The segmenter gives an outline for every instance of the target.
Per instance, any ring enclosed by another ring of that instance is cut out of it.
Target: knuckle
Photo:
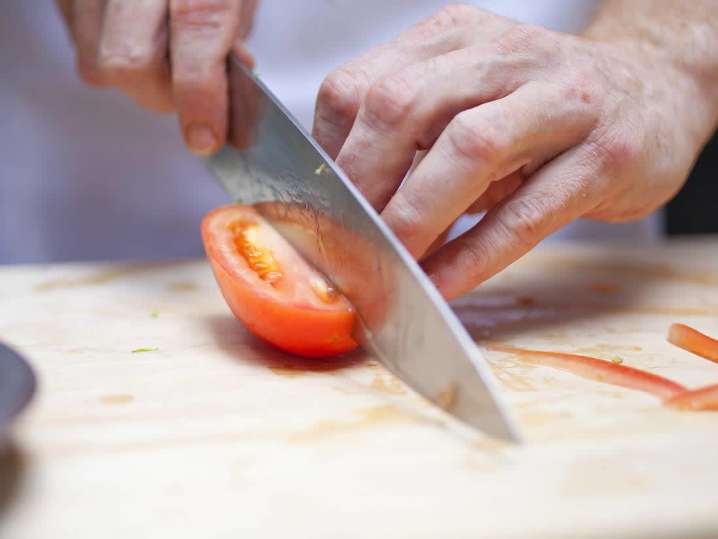
[[[492,251],[485,242],[473,241],[462,241],[460,253],[457,265],[466,280],[473,283],[478,282],[482,277],[488,261],[492,260]]]
[[[447,128],[447,134],[448,142],[453,152],[469,160],[491,163],[500,160],[504,145],[496,131],[485,124],[473,121],[464,113],[459,113],[451,122]]]
[[[134,47],[121,50],[108,49],[103,47],[100,51],[99,58],[99,69],[107,76],[111,78],[135,77],[145,72],[152,71],[158,69],[161,63],[156,54],[152,50],[145,48]]]
[[[423,217],[422,212],[405,196],[397,194],[391,202],[391,211],[386,220],[390,227],[396,235],[412,253],[418,256],[420,253],[414,253],[418,239],[422,231]]]
[[[214,61],[210,58],[205,61],[195,61],[177,62],[172,67],[170,72],[172,84],[176,89],[189,89],[195,91],[206,91],[213,94],[220,91],[227,92],[228,76],[224,60]]]
[[[590,108],[598,111],[602,106],[602,101],[600,93],[598,90],[594,75],[582,69],[576,69],[563,78],[563,80],[556,82],[561,92],[561,96],[566,104],[582,108]]]
[[[175,29],[188,29],[214,31],[221,29],[227,24],[227,16],[232,13],[235,2],[231,0],[172,0],[171,7],[171,26]]]
[[[444,30],[453,28],[459,25],[463,25],[475,19],[477,15],[477,8],[466,4],[456,3],[446,5],[437,11],[433,16],[428,19],[427,24],[435,30]]]
[[[179,95],[186,95],[191,94],[197,99],[203,98],[211,102],[223,88],[223,80],[221,76],[209,71],[196,71],[187,73],[177,72],[173,72],[173,79],[172,84],[175,92]]]
[[[536,199],[521,198],[517,197],[506,202],[497,215],[497,219],[508,236],[523,249],[531,248],[538,242],[543,235],[544,225],[547,215],[546,208]]]
[[[549,31],[539,27],[525,24],[514,25],[497,38],[496,45],[501,54],[519,53],[533,51],[546,42]]]
[[[358,111],[360,106],[360,87],[356,77],[345,69],[338,69],[326,77],[320,86],[317,99],[319,109],[323,117],[346,119],[350,119],[354,118]]]
[[[625,167],[629,167],[639,156],[640,150],[640,146],[636,138],[624,132],[621,132],[601,137],[588,144],[589,152],[595,163],[596,168],[603,173],[608,174],[614,174]]]
[[[463,4],[450,4],[443,7],[427,18],[423,20],[410,29],[406,35],[411,37],[416,44],[428,51],[445,50],[450,43],[454,43],[454,48],[459,48],[469,42],[474,33],[473,27],[487,17],[488,13],[474,6]]]
[[[406,76],[399,74],[382,80],[372,86],[367,93],[364,105],[364,112],[367,122],[376,127],[395,127],[403,121],[413,108],[416,98],[416,92],[412,84]]]

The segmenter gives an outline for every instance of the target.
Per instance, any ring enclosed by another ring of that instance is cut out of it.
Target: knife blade
[[[357,337],[361,345],[416,392],[464,422],[488,434],[514,441],[519,441],[518,430],[501,398],[491,372],[480,351],[431,282],[380,217],[332,160],[290,114],[258,77],[234,58],[229,61],[230,95],[230,142],[216,154],[206,159],[207,164],[234,201],[244,204],[251,204],[306,258],[335,284],[353,304],[358,314]]]

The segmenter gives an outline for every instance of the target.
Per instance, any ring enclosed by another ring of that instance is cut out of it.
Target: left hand
[[[423,267],[448,299],[464,293],[516,260],[550,233],[581,217],[617,223],[645,216],[667,201],[681,187],[706,136],[703,117],[709,116],[700,101],[700,91],[689,75],[663,58],[660,52],[627,41],[615,44],[524,25],[470,6],[451,6],[392,41],[351,62],[329,75],[320,88],[315,116],[314,135],[371,202],[416,259],[422,259],[434,242],[465,212],[488,211],[478,226],[423,259]],[[429,151],[414,169],[410,168],[419,150]]]
[[[197,154],[206,155],[216,152],[224,143],[228,132],[227,118],[229,109],[226,56],[233,50],[243,62],[251,65],[253,60],[242,44],[250,31],[258,0],[55,0],[69,31],[75,49],[77,69],[84,82],[94,86],[115,87],[128,95],[142,107],[159,112],[176,112],[188,148]]]

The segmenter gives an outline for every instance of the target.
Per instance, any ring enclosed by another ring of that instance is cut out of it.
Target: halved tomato
[[[324,357],[346,353],[356,348],[357,344],[352,335],[356,314],[350,302],[331,285],[322,274],[308,264],[279,233],[250,206],[233,205],[218,208],[207,215],[202,222],[202,236],[206,252],[223,295],[233,313],[257,336],[286,351],[308,357]]]

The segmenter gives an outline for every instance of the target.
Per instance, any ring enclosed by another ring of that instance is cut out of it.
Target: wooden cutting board
[[[39,374],[39,393],[0,464],[0,538],[11,539],[302,537],[313,538],[481,537],[494,538],[718,538],[718,414],[671,412],[645,394],[580,379],[566,373],[525,364],[505,353],[486,353],[528,441],[522,446],[506,445],[467,430],[421,400],[374,361],[359,355],[346,361],[300,361],[273,350],[252,338],[229,314],[203,260],[143,265],[68,265],[0,268],[0,338],[27,355]],[[572,351],[612,359],[673,378],[689,386],[718,382],[718,366],[669,345],[664,339],[670,322],[681,321],[718,335],[718,238],[648,248],[557,245],[541,248],[455,305],[458,313],[474,336],[541,349]]]

